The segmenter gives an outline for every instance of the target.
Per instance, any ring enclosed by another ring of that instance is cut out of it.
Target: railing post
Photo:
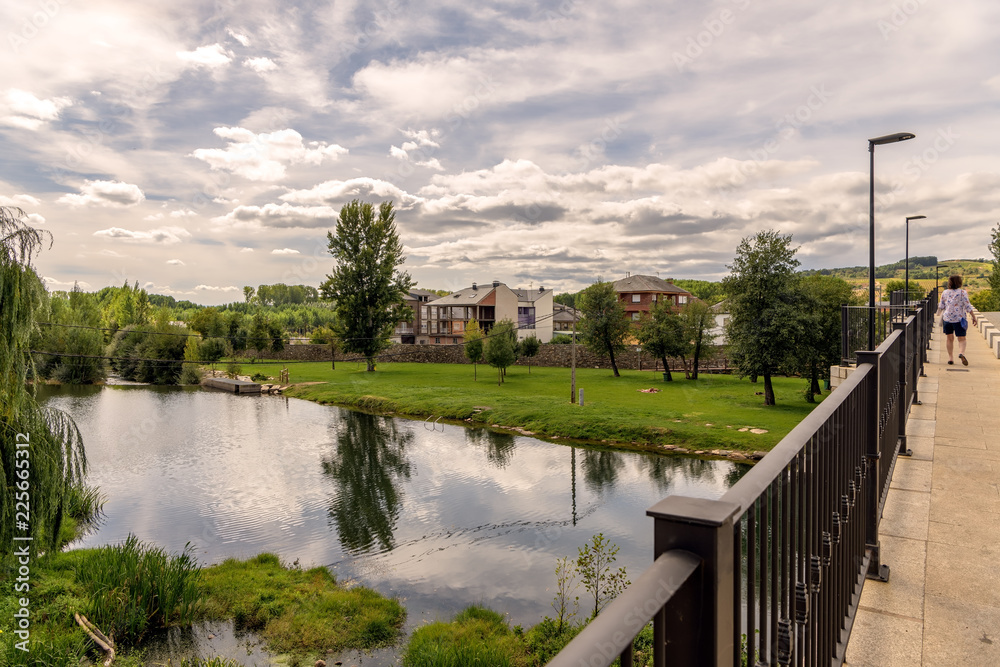
[[[905,320],[901,322],[895,322],[892,330],[901,332],[900,359],[899,370],[897,380],[900,388],[899,397],[900,402],[897,416],[898,430],[898,455],[903,456],[912,456],[912,450],[907,448],[906,424],[909,411],[910,401],[913,394],[913,387],[909,386],[909,372],[910,364],[914,362],[909,353],[909,337],[913,336],[913,331],[907,332],[907,326]]]
[[[654,618],[654,666],[664,667],[668,649],[672,664],[732,667],[737,648],[734,644],[734,605],[739,604],[734,598],[735,557],[734,552],[734,523],[741,509],[734,503],[670,495],[646,511],[654,520],[654,559],[670,550],[681,549],[691,552],[703,560],[694,584],[683,587]]]
[[[841,333],[842,349],[842,359],[841,364],[846,366],[849,362],[850,356],[849,346],[850,340],[850,331],[849,324],[850,310],[848,305],[842,305],[841,310],[841,321],[842,329]]]
[[[864,491],[867,509],[865,519],[865,544],[870,556],[866,578],[887,582],[889,578],[889,566],[881,563],[878,530],[879,523],[880,467],[879,426],[881,406],[879,372],[879,353],[874,351],[858,351],[858,369],[865,363],[873,365],[868,377],[868,395],[867,418],[865,428],[865,457],[867,464]]]

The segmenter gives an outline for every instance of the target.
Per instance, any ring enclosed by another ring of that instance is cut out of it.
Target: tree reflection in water
[[[602,493],[606,489],[611,490],[616,483],[619,473],[626,464],[621,454],[612,451],[596,449],[582,449],[583,458],[582,465],[584,480],[587,486],[596,493]]]
[[[405,454],[404,447],[414,439],[411,431],[400,428],[395,420],[391,418],[341,410],[336,439],[336,450],[329,456],[322,459],[323,474],[334,483],[336,490],[328,514],[336,525],[342,546],[346,552],[370,552],[376,543],[380,550],[393,549],[393,534],[403,501],[401,490],[397,486],[398,482],[410,477],[411,466]]]
[[[485,447],[488,462],[500,469],[505,469],[512,459],[516,448],[515,435],[500,433],[488,429],[478,428],[474,429],[470,428],[465,430],[467,441],[472,444]]]

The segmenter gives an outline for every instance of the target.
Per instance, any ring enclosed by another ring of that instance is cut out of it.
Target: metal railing
[[[888,580],[889,568],[880,558],[879,525],[896,458],[905,451],[905,423],[911,405],[917,402],[917,379],[925,359],[925,340],[930,334],[936,302],[935,293],[900,316],[876,350],[857,352],[857,369],[718,501],[670,495],[646,511],[654,520],[654,564],[549,663],[552,667],[607,667],[619,656],[623,667],[632,665],[632,642],[641,629],[652,619],[654,639],[654,665],[733,665],[842,665],[865,577]]]
[[[928,338],[936,310],[938,290],[935,286],[924,299],[907,299],[905,290],[894,291],[890,295],[889,305],[883,304],[875,306],[873,311],[869,306],[841,306],[842,344],[841,357],[843,366],[857,362],[857,351],[868,348],[868,324],[870,316],[875,318],[875,347],[883,342],[893,331],[895,323],[903,321],[908,315],[922,309],[922,304],[927,303],[933,307],[929,314],[921,315],[922,321],[926,326]]]

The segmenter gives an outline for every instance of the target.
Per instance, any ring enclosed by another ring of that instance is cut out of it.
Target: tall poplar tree
[[[396,322],[412,320],[412,310],[403,303],[403,297],[413,284],[409,274],[397,269],[405,260],[394,220],[395,213],[391,202],[382,203],[377,210],[371,203],[354,200],[342,207],[334,234],[328,231],[328,248],[336,263],[333,271],[321,287],[322,297],[335,301],[338,319],[335,332],[343,350],[348,353],[363,355],[367,361],[367,371],[375,371],[375,356],[391,346],[391,335]]]

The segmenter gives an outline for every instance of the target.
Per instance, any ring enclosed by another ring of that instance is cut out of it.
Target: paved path
[[[854,666],[970,665],[975,666],[1000,665],[1000,364],[976,329],[968,331],[967,368],[956,358],[955,366],[948,366],[943,334],[938,322],[918,392],[922,405],[913,405],[907,427],[907,438],[914,457],[898,459],[881,523],[882,561],[891,567],[889,583],[866,581],[847,653],[847,664]]]

